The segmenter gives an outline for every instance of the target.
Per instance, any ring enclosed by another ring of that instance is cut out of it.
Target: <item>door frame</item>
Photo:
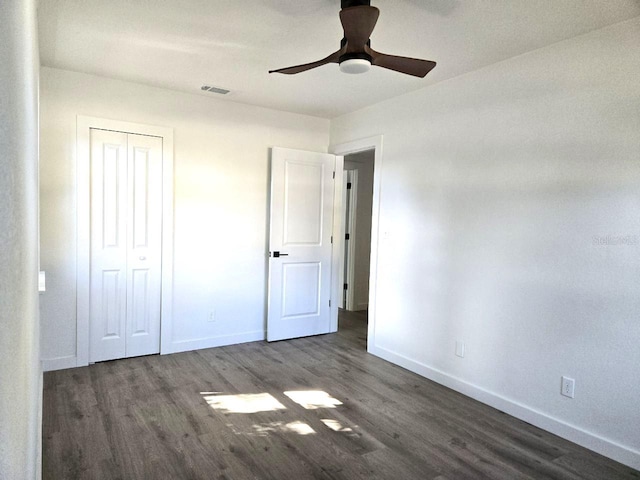
[[[344,232],[343,238],[346,237],[346,233],[350,236],[347,248],[342,250],[343,260],[345,255],[347,260],[341,263],[343,270],[346,265],[346,273],[344,270],[341,276],[348,286],[346,296],[346,300],[343,306],[344,310],[353,311],[355,308],[355,298],[354,294],[355,280],[355,247],[357,231],[357,206],[358,178],[358,169],[353,170],[345,170],[346,173],[345,178],[350,177],[351,189],[351,193],[347,192],[345,186],[348,181],[343,181],[343,189],[347,195],[343,195],[343,199],[348,195],[350,195],[348,212],[343,200],[343,215],[348,213],[349,228],[348,232]]]
[[[334,193],[333,216],[332,256],[331,263],[331,286],[330,299],[331,305],[330,309],[331,315],[330,332],[334,333],[338,331],[338,313],[340,305],[339,299],[343,294],[343,248],[344,242],[341,240],[343,236],[343,216],[342,212],[343,192],[344,160],[343,156],[335,153],[330,150],[329,152],[335,156],[334,171]]]
[[[383,135],[379,135],[352,141],[335,144],[330,147],[329,151],[335,155],[343,158],[347,155],[365,151],[374,150],[374,169],[371,238],[369,289],[368,320],[367,351],[371,353],[375,348],[377,281],[377,271],[380,234],[379,225],[381,194],[381,182],[383,151]],[[336,215],[340,217],[337,223],[342,224],[342,208],[336,210]],[[344,263],[343,255],[340,250],[338,262]],[[342,188],[342,182],[340,182],[340,188]]]
[[[173,140],[173,129],[169,128],[79,115],[77,119],[76,181],[77,217],[77,285],[76,323],[77,327],[76,352],[76,367],[89,365],[90,291],[90,182],[91,177],[90,158],[90,129],[105,130],[163,138],[162,165],[163,169],[162,182],[163,193],[162,208],[161,293],[160,354],[170,353],[170,343],[172,327],[173,243],[173,217],[174,213],[173,202],[174,197]]]

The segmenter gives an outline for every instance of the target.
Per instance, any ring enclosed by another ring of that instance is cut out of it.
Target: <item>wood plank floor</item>
[[[455,480],[460,479],[640,479],[640,473],[557,437],[365,353],[366,319],[363,314],[340,314],[340,333],[270,344],[260,342],[165,356],[151,356],[104,363],[45,374],[43,433],[43,479],[48,480],[87,479],[226,479],[272,479],[276,480],[333,479]]]

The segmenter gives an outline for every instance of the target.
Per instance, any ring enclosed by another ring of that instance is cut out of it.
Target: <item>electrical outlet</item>
[[[562,376],[561,391],[562,395],[570,398],[574,398],[575,392],[575,380],[568,377]]]
[[[456,344],[455,355],[462,358],[463,356],[464,358],[465,350],[465,346],[464,342],[460,341],[456,341]]]
[[[209,313],[208,318],[208,322],[215,322],[216,318],[215,314],[215,310],[211,310]]]

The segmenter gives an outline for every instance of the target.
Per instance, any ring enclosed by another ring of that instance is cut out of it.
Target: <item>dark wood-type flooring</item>
[[[342,313],[340,333],[268,344],[260,342],[165,356],[151,356],[96,364],[88,367],[44,374],[43,479],[48,480],[87,479],[228,479],[269,479],[280,480],[331,479],[455,480],[460,479],[639,479],[640,473],[365,353],[366,316]],[[308,392],[299,404],[283,392]]]

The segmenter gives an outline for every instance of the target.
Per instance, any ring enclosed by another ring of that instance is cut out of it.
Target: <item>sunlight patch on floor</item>
[[[303,436],[315,434],[317,433],[311,426],[306,423],[299,421],[295,421],[293,422],[275,422],[255,424],[251,426],[251,430],[247,431],[248,426],[244,427],[232,424],[227,424],[234,434],[239,435],[266,437],[273,433],[292,433]]]
[[[322,408],[336,408],[336,406],[342,405],[342,402],[332,397],[327,393],[323,391],[289,391],[283,393],[293,401],[306,409],[311,410]]]
[[[216,410],[220,410],[225,413],[243,413],[247,414],[251,413],[266,412],[286,409],[287,408],[283,405],[271,395],[267,393],[259,394],[216,395],[205,395],[204,398],[208,404],[212,408]]]
[[[332,419],[321,419],[322,422],[329,428],[334,431],[339,432],[352,432],[352,429],[348,427],[344,427],[339,421]]]
[[[321,422],[324,423],[327,427],[336,432],[344,434],[349,437],[358,437],[361,435],[355,432],[352,428],[342,425],[338,420],[332,419],[321,419]]]
[[[303,422],[298,421],[294,421],[289,423],[284,426],[285,431],[288,431],[296,433],[300,435],[307,435],[317,433],[309,425]]]
[[[269,393],[247,394],[223,394],[219,392],[200,392],[204,399],[211,408],[225,414],[231,413],[238,414],[256,414],[260,413],[287,410],[285,406]],[[243,420],[226,425],[237,435],[260,436],[267,436],[272,433],[292,433],[304,436],[318,433],[310,425],[299,420],[291,422],[280,421],[265,423],[246,424]],[[326,392],[318,390],[310,391],[289,391],[283,392],[288,399],[308,410],[314,410],[323,408],[334,409],[343,403],[330,395]],[[343,426],[339,421],[332,419],[321,419],[322,423],[333,431],[353,436],[357,435],[351,428]]]

